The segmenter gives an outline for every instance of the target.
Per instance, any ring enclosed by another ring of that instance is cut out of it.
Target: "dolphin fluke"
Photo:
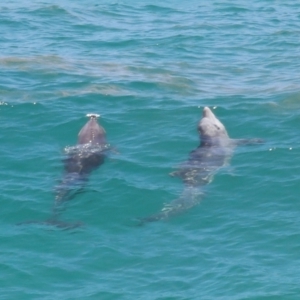
[[[67,222],[56,219],[49,219],[45,221],[38,221],[34,220],[17,223],[17,225],[35,225],[48,226],[52,226],[60,229],[64,229],[67,230],[76,228],[81,227],[85,224],[79,221],[75,222]]]
[[[157,222],[157,221],[166,220],[170,218],[183,212],[183,209],[181,208],[177,208],[173,207],[172,210],[164,212],[163,209],[161,212],[154,214],[151,215],[147,217],[142,217],[137,219],[138,221],[138,226],[142,226],[148,223]]]
[[[167,218],[166,217],[165,215],[161,213],[157,213],[147,217],[137,218],[137,226],[142,226],[148,223],[159,221]]]

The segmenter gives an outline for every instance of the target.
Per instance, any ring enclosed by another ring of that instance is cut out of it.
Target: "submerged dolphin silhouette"
[[[225,127],[208,107],[203,108],[203,115],[198,124],[198,131],[200,138],[200,145],[194,150],[190,152],[189,159],[181,165],[179,170],[171,173],[170,175],[180,177],[185,185],[184,189],[180,197],[167,204],[164,205],[160,212],[140,219],[140,224],[166,219],[170,217],[178,214],[198,204],[202,198],[203,192],[201,188],[211,182],[215,173],[229,160],[234,150],[235,146],[242,144],[254,144],[263,142],[259,139],[237,139],[239,140],[230,139]]]
[[[67,156],[64,162],[64,167],[65,173],[60,183],[56,189],[56,193],[52,215],[48,220],[42,222],[38,221],[28,221],[19,224],[37,223],[40,224],[53,225],[62,228],[73,228],[81,225],[80,222],[71,223],[60,221],[59,217],[63,209],[63,206],[66,201],[71,199],[82,190],[88,179],[88,175],[94,170],[104,163],[106,153],[109,149],[109,146],[106,142],[106,133],[103,127],[98,124],[97,119],[100,116],[96,114],[88,114],[89,120],[80,131],[78,135],[78,142],[76,146],[64,148],[67,154]]]

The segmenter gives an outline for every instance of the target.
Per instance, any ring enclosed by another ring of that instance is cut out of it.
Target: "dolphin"
[[[167,219],[172,216],[179,214],[189,209],[199,203],[203,197],[203,187],[210,183],[218,170],[228,163],[234,149],[237,145],[262,143],[262,139],[231,139],[229,136],[225,127],[221,122],[214,114],[209,107],[204,107],[202,117],[198,124],[198,132],[200,139],[200,144],[197,148],[190,152],[188,160],[182,164],[177,171],[170,173],[171,176],[180,178],[184,185],[184,189],[180,197],[163,206],[160,212],[140,219],[140,225],[144,224],[144,223]]]
[[[80,131],[78,135],[78,141],[76,147],[66,147],[65,149],[67,156],[64,161],[64,176],[60,184],[56,189],[56,193],[54,207],[54,214],[58,211],[61,205],[68,200],[72,199],[84,186],[88,179],[89,174],[94,170],[104,163],[106,149],[108,151],[109,146],[106,142],[106,133],[103,127],[98,124],[97,119],[100,116],[96,114],[88,114],[89,120]]]
[[[64,161],[64,175],[60,183],[56,188],[55,199],[51,217],[47,220],[43,222],[35,221],[27,221],[20,224],[29,223],[35,223],[51,225],[62,228],[73,228],[81,225],[81,222],[69,223],[60,221],[59,218],[66,202],[71,199],[77,194],[82,191],[86,183],[91,172],[104,163],[106,153],[110,147],[106,140],[106,133],[104,129],[97,121],[99,115],[95,114],[87,114],[89,120],[80,131],[78,135],[78,141],[76,146],[66,147],[65,151],[67,155]]]

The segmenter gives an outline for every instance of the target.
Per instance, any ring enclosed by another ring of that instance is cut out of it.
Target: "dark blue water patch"
[[[202,44],[205,39],[206,38],[201,35],[190,35],[186,33],[184,34],[179,34],[177,33],[171,36],[168,36],[154,40],[161,46],[167,46],[171,48],[176,47],[181,47],[186,49],[187,51],[189,47],[191,47],[191,49],[195,51],[195,47],[197,48],[201,47],[198,43]]]
[[[74,17],[69,11],[61,6],[57,5],[44,5],[37,7],[37,5],[36,5],[26,12],[30,15],[46,18],[62,19],[63,17],[64,21],[66,17]]]
[[[13,19],[9,16],[0,14],[0,23],[3,30],[3,34],[4,33],[6,32],[4,30],[5,28],[7,33],[9,30],[17,30],[21,32],[25,32],[30,29],[31,29],[35,28],[30,26],[30,22],[28,22],[28,20]],[[11,32],[7,37],[10,36],[11,38]]]
[[[26,35],[27,37],[30,33],[32,37],[34,36],[39,36],[40,32],[50,31],[54,30],[62,21],[66,30],[67,26],[72,23],[71,19],[74,21],[75,16],[71,14],[65,10],[61,7],[53,5],[55,6],[32,8],[34,7],[27,7],[20,11],[18,15],[19,17],[18,21],[22,24],[27,25],[27,30]],[[56,33],[62,34],[64,32],[62,31]]]
[[[158,83],[153,82],[139,81],[131,81],[129,84],[130,87],[134,89],[138,89],[144,91],[152,91],[158,88]]]
[[[80,24],[74,24],[72,27],[72,31],[80,31],[87,41],[87,39],[88,39],[92,40],[98,37],[100,32],[105,33],[106,36],[110,33],[118,33],[122,32],[122,29],[117,26],[113,26],[113,24],[105,24],[107,25],[102,24],[96,25],[92,23],[83,22]]]
[[[133,16],[136,15],[139,10],[139,6],[135,4],[136,5],[130,5],[127,3],[118,3],[114,2],[114,3],[105,4],[106,9],[108,13],[120,13],[118,14],[125,16],[123,15],[133,14]],[[103,11],[103,6],[98,10]],[[99,5],[96,5],[97,8],[99,8]]]
[[[143,45],[143,42],[136,39],[121,38],[117,40],[111,40],[111,38],[107,39],[103,36],[100,40],[100,38],[96,40],[94,39],[89,40],[89,36],[87,40],[83,39],[82,41],[78,41],[82,46],[83,44],[88,47],[97,51],[104,48],[113,53],[117,53],[117,51],[124,51],[133,47],[138,49],[139,48]]]
[[[221,13],[225,13],[226,16],[231,16],[242,15],[248,13],[252,11],[253,10],[248,7],[247,7],[240,5],[236,5],[234,6],[230,4],[219,4],[215,6],[219,8],[216,9],[216,11]]]
[[[159,14],[165,16],[166,14],[170,15],[174,15],[178,14],[180,15],[185,14],[185,11],[181,10],[177,10],[171,7],[164,6],[158,5],[146,5],[142,8],[148,11],[146,12],[151,12],[157,14]]]

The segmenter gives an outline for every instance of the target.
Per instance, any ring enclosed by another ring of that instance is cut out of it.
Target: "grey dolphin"
[[[55,203],[53,209],[54,215],[59,212],[61,204],[74,197],[74,194],[78,193],[84,186],[90,173],[104,163],[106,151],[110,148],[106,141],[106,133],[103,127],[102,128],[97,121],[98,114],[88,114],[89,120],[80,131],[78,135],[78,141],[76,146],[66,148],[67,157],[64,161],[64,166],[65,174],[60,184],[56,189]]]
[[[190,152],[189,159],[181,165],[179,170],[172,173],[169,175],[180,177],[184,184],[184,189],[180,197],[165,205],[159,213],[140,219],[140,224],[166,219],[170,217],[178,214],[194,206],[199,203],[203,195],[203,190],[200,188],[211,182],[215,173],[228,162],[233,153],[235,146],[242,144],[251,144],[262,143],[262,139],[243,139],[235,140],[230,138],[225,127],[208,107],[204,107],[202,117],[198,124],[198,131],[200,139],[200,145],[194,150]]]
[[[19,223],[24,224],[33,223],[51,225],[62,228],[72,228],[82,225],[78,222],[70,223],[59,220],[59,217],[64,207],[64,203],[72,198],[83,189],[88,179],[90,173],[104,163],[106,153],[109,149],[109,146],[106,141],[106,133],[103,127],[102,128],[97,121],[98,114],[88,114],[89,120],[79,132],[77,145],[72,147],[66,147],[65,149],[67,156],[64,161],[64,175],[60,183],[57,187],[53,209],[51,217],[46,221],[41,222],[39,221],[30,221]]]

